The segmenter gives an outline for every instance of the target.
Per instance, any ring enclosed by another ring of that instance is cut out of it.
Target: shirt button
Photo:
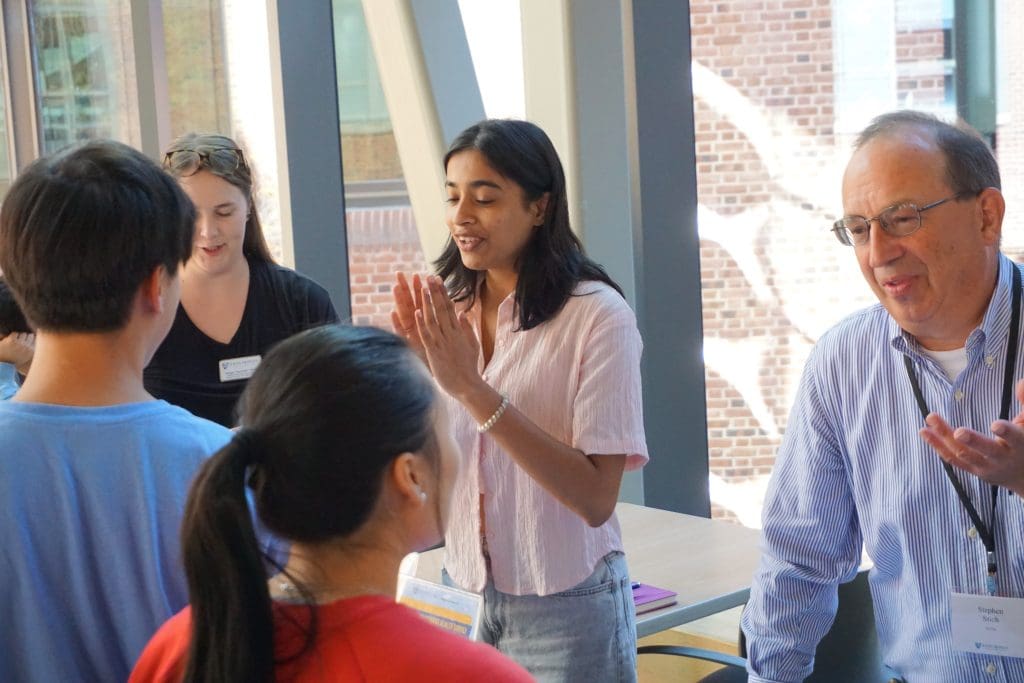
[[[996,663],[990,662],[986,665],[985,670],[990,675],[996,674],[997,669]]]
[[[973,539],[977,538],[978,534],[977,529],[973,526],[967,530],[967,536],[972,539]]]
[[[993,367],[994,363],[994,358],[992,355],[988,355],[984,357],[984,362],[987,367]]]
[[[964,394],[962,390],[958,389],[954,392],[954,398],[958,401],[962,401],[964,397]]]

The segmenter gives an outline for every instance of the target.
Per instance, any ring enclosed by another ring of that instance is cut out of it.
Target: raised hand
[[[996,420],[991,424],[992,438],[973,430],[961,427],[954,429],[939,414],[931,413],[926,420],[926,427],[920,430],[921,436],[945,461],[990,483],[1002,486],[1024,496],[1024,410],[1009,420]],[[1024,406],[1024,379],[1016,384],[1016,395],[1019,403]]]
[[[35,335],[31,333],[17,332],[0,337],[0,362],[10,363],[16,367],[21,374],[27,374],[34,355]]]
[[[479,389],[483,381],[478,370],[479,343],[465,312],[457,312],[439,277],[429,276],[421,290],[423,305],[415,310],[416,325],[432,374],[443,389],[457,399],[463,398],[475,389]]]
[[[391,319],[394,332],[405,340],[417,355],[426,363],[427,361],[422,342],[416,324],[416,311],[422,308],[422,294],[423,282],[418,274],[413,275],[411,285],[404,272],[398,271],[396,275],[396,282],[392,288],[394,303],[394,308],[391,313]]]

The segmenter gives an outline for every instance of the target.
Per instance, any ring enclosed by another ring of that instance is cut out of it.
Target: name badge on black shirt
[[[254,373],[261,361],[261,355],[248,356],[228,359],[223,359],[218,362],[219,376],[221,382],[228,382],[249,379]]]

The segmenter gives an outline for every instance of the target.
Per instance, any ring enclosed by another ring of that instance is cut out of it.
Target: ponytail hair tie
[[[249,428],[242,428],[236,432],[232,440],[236,447],[235,451],[239,457],[243,459],[246,466],[263,464],[266,452],[264,439],[256,430]]]

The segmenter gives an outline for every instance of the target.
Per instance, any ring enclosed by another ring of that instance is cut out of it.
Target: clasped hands
[[[403,272],[398,272],[392,290],[395,305],[390,317],[395,333],[402,337],[425,363],[440,386],[448,393],[457,398],[466,395],[478,387],[483,381],[478,370],[480,345],[465,312],[458,312],[439,277],[414,275],[410,281]]]
[[[970,429],[962,427],[954,429],[938,414],[932,413],[925,419],[926,426],[920,430],[921,436],[945,461],[990,483],[1001,486],[1024,497],[1024,409],[1010,420],[996,420],[991,425],[992,438]],[[1024,379],[1017,383],[1015,391],[1018,402],[1024,406]]]

